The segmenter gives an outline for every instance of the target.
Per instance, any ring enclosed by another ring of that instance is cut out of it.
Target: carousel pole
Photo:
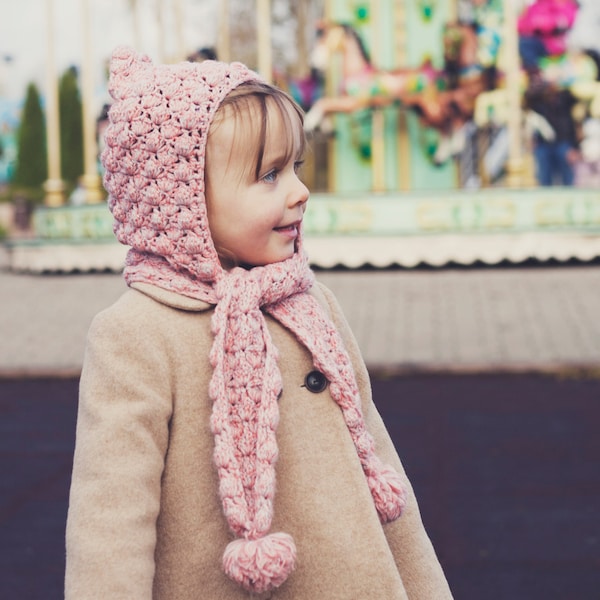
[[[371,112],[372,123],[371,150],[372,192],[381,192],[385,190],[385,141],[384,137],[385,119],[384,111],[382,107],[372,107]],[[381,16],[381,10],[378,2],[373,2],[371,9],[373,14],[372,19],[374,27],[371,31],[373,63],[379,67],[382,63],[382,36],[377,32],[380,32],[383,24]]]
[[[219,30],[217,42],[217,55],[219,60],[226,62],[231,62],[231,56],[230,26],[229,11],[229,0],[221,0],[219,3]]]
[[[90,9],[89,0],[82,0],[83,35],[84,47],[82,65],[82,96],[84,151],[84,173],[80,179],[81,184],[85,192],[85,200],[87,204],[96,204],[103,201],[104,195],[97,165],[97,156],[96,127],[95,114],[92,48],[92,40],[90,22]]]
[[[508,96],[508,117],[509,155],[507,163],[507,185],[512,188],[521,187],[523,183],[524,167],[522,140],[522,132],[521,82],[520,63],[518,44],[517,21],[517,0],[505,0],[504,5],[504,34],[506,73],[506,88]]]
[[[308,3],[304,2],[299,2],[291,7],[295,13],[296,21],[296,35],[297,57],[296,63],[293,68],[293,72],[296,77],[303,78],[310,74],[310,52],[308,48],[306,36],[309,8]]]
[[[327,142],[327,163],[328,167],[327,174],[327,189],[330,191],[336,191],[337,151],[336,147],[338,143],[334,137],[330,137]],[[327,67],[327,73],[325,77],[325,86],[324,93],[326,97],[333,96],[340,83],[337,76],[334,61],[330,61],[330,63]],[[327,24],[334,20],[333,16],[334,12],[332,4],[334,0],[324,0],[324,17]],[[334,114],[334,122],[337,127],[336,119]]]
[[[177,49],[177,60],[180,61],[184,60],[186,55],[186,48],[183,21],[184,22],[182,0],[174,0],[173,9],[175,25],[175,29]]]
[[[156,5],[156,12],[157,38],[157,51],[158,59],[161,63],[166,61],[166,53],[165,30],[165,16],[164,12],[163,1],[159,0]]]
[[[51,207],[61,206],[65,202],[64,183],[61,178],[60,157],[60,137],[58,95],[58,84],[55,70],[54,25],[54,0],[46,0],[47,35],[46,64],[46,122],[48,178],[44,183],[43,187],[45,192],[44,205]]]
[[[139,6],[137,0],[129,0],[129,4],[132,15],[133,30],[134,46],[136,50],[140,51],[142,47],[140,26],[139,19]]]
[[[453,23],[459,22],[458,21],[459,16],[458,11],[458,1],[460,0],[452,0],[449,5],[448,20],[448,22]]]
[[[398,171],[398,183],[400,191],[409,191],[411,187],[410,151],[410,142],[406,109],[398,108],[398,117],[397,153],[398,161],[397,165]],[[407,4],[408,0],[403,0],[395,3],[395,26],[394,24],[395,32],[394,38],[395,44],[395,53],[394,57],[396,66],[403,66],[408,64],[407,45],[408,40],[407,23]]]
[[[257,16],[258,57],[258,72],[267,82],[271,83],[273,71],[272,64],[271,35],[271,4],[270,0],[257,0],[256,10]]]

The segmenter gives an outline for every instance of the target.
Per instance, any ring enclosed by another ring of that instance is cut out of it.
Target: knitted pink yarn
[[[102,158],[105,169],[105,182],[118,240],[131,247],[124,272],[127,283],[144,282],[214,304],[210,358],[213,371],[208,391],[213,404],[210,425],[215,439],[214,460],[219,478],[219,493],[224,513],[235,539],[226,547],[222,564],[227,575],[249,591],[262,592],[280,586],[294,569],[297,548],[288,533],[270,533],[276,482],[278,400],[282,387],[277,351],[270,336],[263,309],[291,330],[312,354],[315,367],[322,371],[330,382],[330,395],[340,408],[363,469],[381,522],[397,519],[406,503],[400,475],[380,462],[364,422],[355,375],[341,337],[317,301],[307,292],[315,282],[299,235],[296,254],[288,260],[246,270],[239,267],[227,272],[222,268],[209,231],[204,193],[204,159],[208,129],[221,100],[237,85],[259,77],[238,62],[229,65],[212,61],[153,66],[149,59],[121,46],[112,56],[109,90],[114,100]]]
[[[261,593],[280,586],[293,570],[296,556],[296,549],[293,539],[286,533],[273,533],[256,540],[240,539],[235,540],[228,545],[225,551],[223,559],[224,570],[228,576],[249,591]],[[260,570],[256,569],[257,564],[261,566]]]
[[[163,257],[177,270],[183,269],[200,280],[214,279],[220,269],[218,257],[210,238],[204,194],[204,160],[208,128],[216,110],[225,96],[242,82],[257,79],[257,75],[240,63],[225,64],[213,61],[154,66],[148,57],[138,54],[128,47],[118,47],[113,53],[110,68],[109,91],[115,101],[111,106],[102,159],[105,169],[104,184],[109,194],[109,206],[115,219],[114,230],[118,240],[132,248],[128,261],[132,265],[144,261],[147,253]]]

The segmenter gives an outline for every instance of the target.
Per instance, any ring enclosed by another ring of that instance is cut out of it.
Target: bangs
[[[242,84],[236,88],[224,99],[215,116],[212,126],[217,126],[226,117],[233,116],[235,120],[235,131],[232,146],[242,143],[247,149],[248,162],[243,169],[244,174],[251,174],[258,180],[262,170],[265,151],[268,143],[281,145],[281,156],[283,164],[293,160],[301,160],[306,148],[306,139],[303,127],[303,111],[288,94],[276,88],[258,81],[250,81]],[[282,139],[270,139],[272,133],[269,126],[277,119],[282,125],[285,132],[290,132]]]

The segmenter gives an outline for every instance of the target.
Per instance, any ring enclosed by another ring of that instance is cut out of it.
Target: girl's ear
[[[115,100],[119,100],[131,95],[131,86],[146,80],[151,73],[152,65],[151,59],[146,55],[138,54],[133,48],[126,46],[118,46],[112,53],[110,65],[110,74],[108,88],[111,97]]]

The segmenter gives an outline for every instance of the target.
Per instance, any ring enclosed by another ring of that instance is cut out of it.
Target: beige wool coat
[[[90,328],[81,382],[77,433],[66,536],[67,556],[65,591],[66,600],[233,600],[252,597],[294,600],[446,600],[452,595],[420,518],[417,503],[407,479],[409,498],[405,513],[394,523],[381,525],[356,452],[340,410],[327,392],[313,393],[305,385],[305,377],[313,369],[310,354],[289,331],[267,315],[268,328],[280,353],[279,364],[283,380],[277,436],[280,453],[276,467],[277,481],[272,531],[291,533],[297,546],[297,567],[285,583],[274,591],[252,596],[222,573],[221,562],[226,545],[233,539],[223,515],[218,494],[218,481],[212,458],[214,440],[209,427],[211,408],[207,390],[212,371],[207,357],[213,340],[210,328],[212,308],[205,303],[145,284],[135,284],[111,307],[96,316]],[[405,475],[396,452],[372,400],[368,375],[355,341],[332,293],[318,283],[312,290],[340,330],[356,372],[368,428],[375,439],[378,456]]]

